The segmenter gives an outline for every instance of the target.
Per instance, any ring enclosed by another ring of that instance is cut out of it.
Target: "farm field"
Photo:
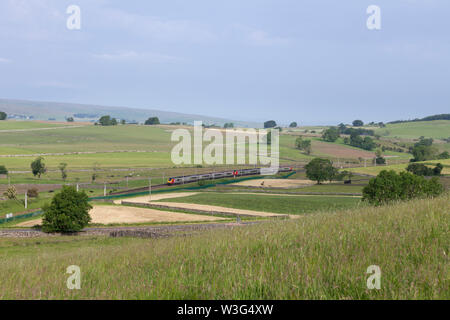
[[[445,299],[450,298],[446,282],[448,259],[445,253],[448,249],[449,199],[448,195],[432,200],[420,200],[381,207],[358,208],[307,215],[301,219],[263,223],[243,228],[207,231],[188,237],[174,237],[166,239],[113,238],[94,236],[80,238],[71,236],[19,240],[0,237],[1,299]],[[73,264],[79,265],[83,273],[82,290],[66,290],[66,267]],[[379,265],[383,273],[381,290],[366,290],[366,268],[374,264]],[[19,264],[21,272],[16,272]]]
[[[168,202],[196,204],[205,205],[218,206],[230,208],[268,212],[295,215],[301,215],[321,211],[330,211],[354,207],[360,205],[360,199],[352,197],[324,196],[299,196],[262,194],[256,193],[217,193],[210,192],[206,193],[201,193],[180,199],[165,199],[164,202]],[[157,200],[155,203],[161,202]]]
[[[151,223],[174,223],[199,222],[222,221],[227,219],[219,217],[209,216],[205,215],[191,214],[150,209],[126,207],[122,206],[102,205],[95,205],[89,213],[92,219],[91,224],[99,224],[103,225],[122,224]],[[16,227],[33,227],[33,226],[42,224],[42,219],[36,219],[18,223]]]
[[[376,133],[382,136],[389,137],[396,137],[408,139],[417,139],[422,136],[429,138],[437,139],[441,139],[450,137],[450,120],[437,120],[433,121],[429,121],[411,122],[392,124],[387,124],[385,128],[380,128],[376,129]]]
[[[371,167],[366,167],[352,168],[351,171],[355,173],[373,175],[371,176],[376,176],[376,175],[383,170],[393,170],[397,172],[404,171],[409,164],[410,163],[407,163],[403,164],[399,164],[383,166]],[[445,166],[444,167],[442,174],[449,174],[448,168],[450,165],[450,159],[445,159],[441,160],[431,160],[422,162],[418,162],[418,163],[422,163],[427,165],[434,166],[438,163],[440,163]]]

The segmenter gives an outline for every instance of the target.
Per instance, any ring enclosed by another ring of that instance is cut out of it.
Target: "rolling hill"
[[[236,126],[245,127],[262,127],[262,123],[241,121],[219,118],[190,114],[179,113],[162,110],[148,109],[143,109],[124,107],[117,107],[69,103],[20,100],[0,99],[0,111],[6,112],[8,116],[17,119],[54,120],[61,121],[68,117],[72,117],[76,114],[75,121],[89,121],[96,120],[103,115],[109,115],[116,118],[131,121],[143,122],[150,117],[154,116],[158,117],[162,123],[180,122],[193,123],[193,121],[203,121],[203,123],[209,125],[213,124],[222,125],[228,122],[233,122]]]

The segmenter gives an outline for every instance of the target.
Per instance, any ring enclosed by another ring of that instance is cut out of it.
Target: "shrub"
[[[35,198],[37,198],[39,195],[38,189],[36,188],[30,188],[32,189],[28,189],[27,192],[28,197]]]
[[[4,165],[0,165],[0,174],[5,175],[7,175],[8,174],[8,170],[7,169]]]
[[[7,199],[12,200],[17,200],[17,191],[15,187],[13,186],[9,186],[4,193],[4,195]]]
[[[438,176],[440,175],[443,168],[443,165],[439,163],[433,168],[427,167],[426,165],[417,163],[410,163],[406,169],[407,171],[412,173],[416,175],[425,176]]]
[[[88,197],[85,192],[77,192],[74,187],[64,186],[61,192],[55,195],[52,200],[51,204],[43,207],[44,214],[42,228],[44,232],[74,232],[79,231],[86,227],[91,220],[89,213],[89,210],[93,208],[88,202]]]
[[[444,191],[443,186],[439,183],[437,178],[433,178],[429,180],[426,179],[422,176],[418,176],[408,172],[402,172],[398,175],[394,170],[389,171],[383,170],[378,175],[378,176],[370,180],[368,185],[363,190],[363,201],[366,201],[374,205],[379,205],[400,200],[407,200],[415,198],[432,197],[437,196]]]
[[[160,124],[160,121],[158,117],[151,117],[147,119],[144,124],[147,125],[156,125]]]
[[[380,157],[376,157],[375,162],[377,165],[381,165],[386,163],[385,157],[384,159],[382,156],[378,156]]]

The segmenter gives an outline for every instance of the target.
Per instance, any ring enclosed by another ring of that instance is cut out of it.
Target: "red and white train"
[[[261,175],[261,168],[256,168],[252,169],[233,170],[221,172],[200,174],[184,176],[180,176],[174,177],[169,178],[167,183],[170,187],[170,185],[175,185],[194,182],[202,180],[220,179],[223,178],[237,177],[253,175]],[[278,172],[289,172],[293,171],[293,167],[280,167]]]

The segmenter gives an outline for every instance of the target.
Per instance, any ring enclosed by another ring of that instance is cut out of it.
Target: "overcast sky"
[[[79,0],[0,0],[0,98],[40,100],[149,108],[246,120],[262,121],[272,119],[285,123],[294,120],[303,124],[335,124],[360,118],[365,121],[383,121],[413,118],[450,111],[450,0],[344,0],[153,0],[149,1]],[[73,3],[81,8],[81,30],[67,30],[67,7]],[[381,7],[381,30],[367,30],[367,7],[373,4]]]

